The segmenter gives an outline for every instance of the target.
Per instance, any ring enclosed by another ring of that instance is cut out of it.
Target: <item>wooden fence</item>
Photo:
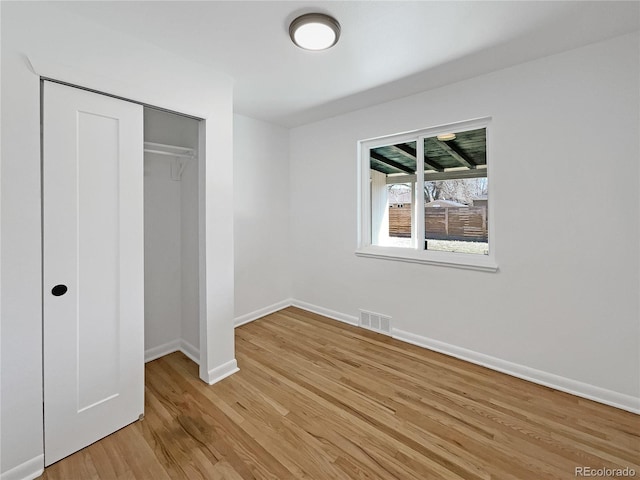
[[[425,238],[437,240],[450,240],[488,242],[487,221],[487,211],[486,206],[425,208]],[[389,236],[394,237],[411,237],[411,204],[391,204],[389,210]]]

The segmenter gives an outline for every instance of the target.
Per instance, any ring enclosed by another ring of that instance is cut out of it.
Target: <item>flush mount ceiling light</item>
[[[456,138],[456,134],[454,133],[447,133],[445,134],[437,135],[437,139],[441,141],[450,141],[455,139]]]
[[[337,43],[340,35],[340,25],[337,20],[330,16],[318,13],[310,13],[298,17],[290,23],[289,32],[292,41],[299,47],[308,50],[313,50],[315,51],[328,49]]]

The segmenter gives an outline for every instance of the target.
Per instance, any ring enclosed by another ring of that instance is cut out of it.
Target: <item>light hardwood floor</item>
[[[236,329],[236,349],[240,372],[211,387],[197,379],[197,366],[180,353],[171,354],[146,365],[146,417],[48,468],[42,478],[50,480],[101,479],[274,479],[514,479],[573,479],[577,465],[595,468],[633,468],[640,479],[640,416],[562,393],[291,307]]]

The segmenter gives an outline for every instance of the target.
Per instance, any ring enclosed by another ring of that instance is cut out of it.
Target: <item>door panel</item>
[[[44,379],[45,463],[49,465],[136,420],[144,408],[143,283],[143,110],[140,105],[45,81],[43,101],[43,238],[44,284]],[[68,288],[63,295],[53,295],[52,288],[62,284]]]

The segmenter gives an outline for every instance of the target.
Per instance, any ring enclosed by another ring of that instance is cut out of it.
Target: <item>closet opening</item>
[[[199,127],[200,120],[167,111],[144,106],[144,328],[145,363],[173,352],[180,351],[199,365],[200,325],[199,268]]]
[[[205,245],[205,157],[206,121],[60,82],[42,81],[42,115],[43,409],[45,465],[50,465],[139,419],[144,413],[144,363],[181,350],[195,365],[190,370],[195,377],[211,383],[238,370],[234,359],[225,363],[223,373],[208,365]]]

